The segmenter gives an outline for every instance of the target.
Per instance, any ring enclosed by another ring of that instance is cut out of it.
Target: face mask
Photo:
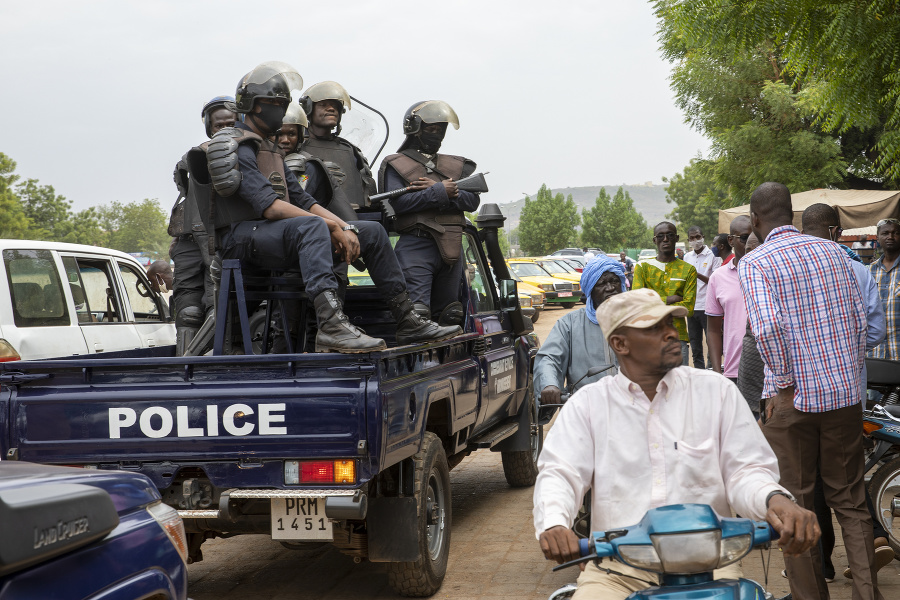
[[[703,238],[698,239],[700,240],[691,241],[690,244],[693,250],[698,252],[703,248],[704,244],[705,243]]]
[[[266,127],[266,132],[274,132],[280,129],[286,110],[285,106],[276,104],[260,103],[261,113],[253,113],[253,116]]]
[[[418,137],[420,148],[424,153],[431,154],[437,153],[441,145],[443,138],[443,134],[431,134],[422,132]]]
[[[720,252],[718,247],[714,247],[710,249],[712,253],[715,257],[719,257],[720,256]]]

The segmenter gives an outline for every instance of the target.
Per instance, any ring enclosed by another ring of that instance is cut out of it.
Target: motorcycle
[[[900,362],[880,359],[866,359],[867,387],[883,393],[881,400],[863,413],[863,427],[866,434],[876,445],[867,458],[865,468],[867,472],[878,465],[867,486],[877,515],[889,536],[888,541],[896,554],[900,556],[900,523],[894,528],[894,519],[900,519]]]
[[[772,598],[758,583],[748,579],[713,579],[713,570],[735,563],[756,548],[765,549],[780,536],[766,522],[740,518],[721,518],[706,504],[675,504],[649,510],[638,524],[620,529],[592,533],[588,538],[580,540],[581,558],[555,567],[554,571],[587,562],[613,559],[638,569],[659,575],[660,584],[631,594],[627,600],[698,600],[718,598],[733,598],[737,600]],[[550,600],[560,600],[573,597],[575,585],[567,585],[550,596]]]

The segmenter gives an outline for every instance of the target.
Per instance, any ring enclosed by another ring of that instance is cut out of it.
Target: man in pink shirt
[[[735,383],[737,379],[743,337],[745,333],[747,321],[747,314],[742,291],[737,274],[737,264],[744,255],[746,241],[751,231],[750,219],[746,216],[738,216],[731,224],[728,240],[733,249],[734,259],[727,264],[713,272],[709,279],[706,304],[706,312],[708,320],[708,336],[712,370],[723,374]],[[758,407],[750,406],[754,413],[758,418]],[[721,364],[724,349],[724,372]]]

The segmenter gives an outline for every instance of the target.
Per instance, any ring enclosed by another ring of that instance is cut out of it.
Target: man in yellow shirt
[[[632,289],[649,288],[656,292],[667,305],[681,306],[687,309],[689,317],[693,312],[696,297],[697,275],[695,268],[683,260],[675,257],[675,245],[679,240],[676,227],[672,222],[663,221],[655,227],[653,240],[658,250],[657,257],[635,265]],[[677,317],[673,319],[681,342],[683,364],[688,365],[688,331],[685,317]]]

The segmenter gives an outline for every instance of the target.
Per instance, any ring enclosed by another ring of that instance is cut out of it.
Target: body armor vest
[[[427,232],[435,241],[444,263],[450,265],[454,264],[460,258],[462,237],[462,228],[465,223],[465,216],[463,211],[456,209],[445,211],[434,209],[415,213],[397,214],[394,227],[401,233],[408,233],[418,229]],[[405,150],[400,153],[391,155],[385,158],[379,172],[380,184],[384,192],[386,166],[390,165],[408,185],[422,176],[438,182],[448,179],[457,180],[474,172],[476,166],[474,162],[459,156],[438,154],[431,160],[415,150]]]
[[[369,196],[376,193],[376,185],[368,164],[359,149],[345,139],[335,136],[329,140],[316,138],[311,136],[301,144],[301,150],[322,160],[334,178],[337,187],[341,188],[348,202],[355,208],[369,206]]]
[[[307,181],[306,167],[310,162],[315,163],[320,167],[325,179],[324,183],[319,185],[315,198],[316,202],[340,218],[345,221],[355,221],[359,218],[347,198],[344,190],[337,185],[331,172],[322,160],[304,151],[299,151],[286,156],[284,160],[285,165],[296,175],[302,188],[306,189]]]

